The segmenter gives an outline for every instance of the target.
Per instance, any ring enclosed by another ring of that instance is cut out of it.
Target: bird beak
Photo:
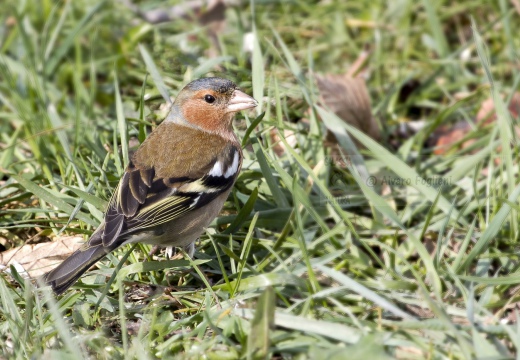
[[[227,106],[227,112],[236,112],[256,107],[259,103],[252,97],[239,90],[234,90],[231,98]]]

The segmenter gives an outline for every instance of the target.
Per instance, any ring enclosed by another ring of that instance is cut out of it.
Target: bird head
[[[215,77],[197,79],[191,82],[182,89],[175,100],[169,119],[176,121],[180,119],[203,130],[213,133],[219,133],[223,135],[232,131],[232,121],[234,113],[243,110],[249,109],[257,106],[257,101],[250,96],[239,90],[235,83],[229,80]]]

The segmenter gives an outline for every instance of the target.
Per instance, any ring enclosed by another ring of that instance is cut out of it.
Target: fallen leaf
[[[497,117],[496,115],[494,102],[491,97],[485,100],[482,104],[477,114],[476,119],[477,123],[490,124],[496,121]],[[517,118],[520,114],[520,93],[516,93],[511,97],[511,101],[509,103],[508,109],[510,113],[513,118]]]
[[[83,236],[69,236],[67,237],[62,237],[55,241],[42,243],[25,245],[20,247],[11,249],[4,252],[0,253],[0,269],[8,269],[12,265],[19,269],[23,269],[22,276],[28,276],[34,278],[42,275],[51,270],[67,257],[80,247],[84,242]]]
[[[372,116],[370,100],[365,80],[361,77],[352,77],[348,73],[341,75],[316,75],[316,79],[319,92],[319,97],[320,105],[332,111],[340,118],[344,121],[360,130],[375,140],[380,140],[380,129],[374,117]],[[329,129],[325,138],[324,145],[332,149],[331,156],[337,166],[344,167],[344,162],[340,160],[348,157],[339,145],[335,136]],[[353,139],[354,143],[361,148],[361,144],[355,139]]]
[[[370,99],[366,85],[365,80],[359,77],[355,78],[347,75],[318,75],[316,76],[320,97],[320,103],[335,113],[336,115],[349,124],[354,126],[376,140],[380,138],[380,131],[378,125],[372,115]]]
[[[437,128],[433,133],[431,137],[432,141],[429,141],[435,145],[434,154],[437,155],[443,155],[447,153],[455,144],[461,142],[465,137],[471,130],[471,126],[465,121],[460,121],[452,125],[442,125]],[[472,144],[475,140],[471,139],[462,143],[461,146],[462,149],[467,147]]]
[[[473,128],[467,121],[460,121],[452,125],[443,125],[438,127],[434,132],[431,137],[430,143],[434,143],[435,147],[434,153],[437,155],[444,155],[454,146],[458,143],[460,144],[460,148],[464,149],[473,143],[476,140],[470,139],[460,143]],[[477,126],[482,127],[494,123],[497,119],[494,102],[492,98],[490,97],[483,101],[476,116],[476,120]],[[517,118],[520,114],[520,93],[515,93],[512,97],[509,103],[508,108],[510,114],[513,118]],[[520,137],[520,128],[515,127],[516,134]],[[501,148],[497,148],[497,152],[499,153]],[[499,163],[499,158],[495,162]]]

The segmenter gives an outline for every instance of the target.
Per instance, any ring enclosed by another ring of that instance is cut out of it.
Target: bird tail
[[[115,248],[104,247],[101,241],[95,241],[96,245],[88,245],[93,243],[92,238],[86,245],[76,251],[66,259],[57,267],[48,273],[44,275],[44,280],[46,284],[50,285],[55,294],[58,295],[64,292],[71,286],[94,264],[105,256]]]

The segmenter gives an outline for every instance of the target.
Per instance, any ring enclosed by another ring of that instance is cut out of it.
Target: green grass
[[[0,250],[53,240],[62,235],[89,235],[99,223],[105,206],[127,163],[130,139],[140,142],[166,115],[166,99],[193,78],[216,74],[233,80],[262,103],[257,112],[238,116],[236,128],[245,148],[244,168],[221,215],[200,239],[194,258],[164,259],[163,255],[148,257],[149,245],[125,246],[109,256],[58,299],[46,288],[37,288],[13,266],[0,275],[0,358],[36,358],[329,359],[519,359],[520,333],[517,322],[520,274],[519,249],[518,120],[507,112],[507,102],[519,86],[518,57],[520,19],[511,1],[444,1],[254,1],[226,9],[226,27],[212,39],[206,28],[190,18],[154,25],[146,23],[121,2],[28,0],[4,7],[0,19]],[[319,105],[313,73],[344,73],[366,47],[371,51],[366,66],[373,113],[381,126],[382,141],[375,141]],[[465,137],[475,141],[466,149],[456,145],[444,155],[435,155],[428,140],[438,126],[467,120],[473,129]],[[323,140],[329,128],[343,147],[350,150],[352,165],[342,169]],[[498,120],[484,128],[472,122],[482,102],[492,95],[497,109]],[[424,119],[425,125],[417,133],[400,136],[402,125]],[[243,51],[243,38],[247,32],[254,32],[254,51]],[[167,6],[163,1],[139,1],[142,11]],[[276,155],[273,131],[287,147],[284,155]],[[419,84],[405,100],[400,93],[414,80]],[[295,133],[296,144],[291,147],[284,136],[285,129]],[[431,180],[442,179],[445,186],[432,186]],[[353,151],[353,138],[364,147]]]

